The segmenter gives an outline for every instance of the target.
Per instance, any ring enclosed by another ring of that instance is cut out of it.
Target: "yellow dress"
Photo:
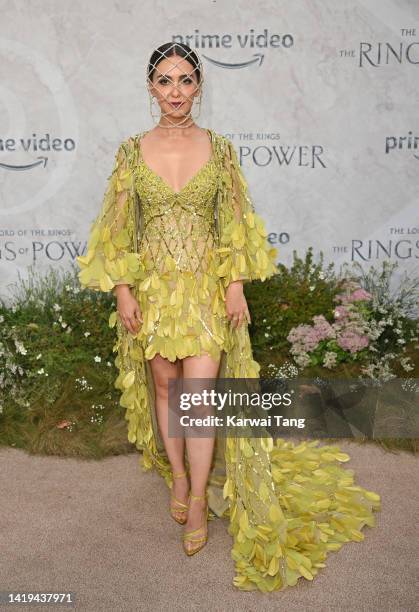
[[[175,192],[166,182],[146,165],[141,154],[141,139],[146,132],[135,135],[119,145],[100,211],[91,228],[86,255],[78,257],[80,285],[99,291],[112,291],[117,284],[128,284],[139,303],[143,316],[143,323],[135,337],[124,328],[116,311],[110,314],[109,325],[116,328],[115,363],[119,372],[115,385],[121,392],[120,403],[125,409],[129,440],[141,452],[140,461],[145,470],[156,468],[170,487],[172,483],[171,470],[157,425],[154,407],[154,385],[149,361],[157,352],[171,361],[190,355],[208,354],[221,358],[218,377],[255,379],[259,377],[260,365],[254,360],[246,321],[238,328],[233,328],[225,315],[225,289],[233,280],[264,280],[277,272],[277,250],[269,245],[263,219],[256,213],[232,141],[209,129],[213,155],[179,192]],[[233,538],[232,554],[236,571],[234,585],[243,590],[273,591],[296,583],[301,576],[311,581],[322,567],[329,551],[338,550],[344,542],[363,540],[362,527],[375,525],[374,511],[380,507],[380,495],[355,485],[352,471],[339,466],[350,458],[336,446],[319,446],[317,441],[304,441],[297,444],[281,439],[275,440],[269,434],[261,438],[217,437],[213,464],[208,483],[210,518],[223,517],[229,520],[228,530]]]

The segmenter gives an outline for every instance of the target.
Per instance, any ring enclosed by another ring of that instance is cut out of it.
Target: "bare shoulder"
[[[141,136],[142,140],[147,141],[154,141],[158,142],[161,138],[161,134],[157,127],[155,127],[148,130],[144,130],[137,135],[137,136]]]

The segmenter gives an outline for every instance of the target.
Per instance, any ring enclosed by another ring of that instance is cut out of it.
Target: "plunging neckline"
[[[213,162],[215,157],[214,144],[212,130],[208,128],[205,128],[210,137],[211,151],[211,155],[207,162],[204,163],[199,169],[186,183],[179,191],[175,191],[169,183],[162,177],[149,167],[145,161],[142,153],[141,142],[142,139],[150,130],[145,131],[139,134],[138,138],[138,142],[139,164],[142,163],[147,170],[149,172],[162,182],[161,183],[169,189],[171,193],[177,196],[183,193],[203,171],[208,166]]]

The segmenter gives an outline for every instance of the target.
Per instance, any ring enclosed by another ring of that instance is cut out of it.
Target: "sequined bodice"
[[[135,187],[139,197],[140,214],[142,231],[139,251],[147,268],[160,272],[168,254],[174,258],[178,268],[194,272],[207,270],[208,253],[216,247],[215,214],[216,197],[218,185],[219,171],[214,150],[212,156],[184,186],[179,192],[174,191],[166,181],[147,166],[140,152],[135,177]]]

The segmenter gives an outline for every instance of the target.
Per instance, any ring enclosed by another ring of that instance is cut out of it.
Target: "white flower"
[[[61,324],[62,328],[66,328],[68,324],[66,322],[62,322]]]
[[[410,371],[414,369],[414,367],[411,363],[410,357],[405,357],[400,360],[401,367],[402,366],[405,371]]]
[[[309,285],[309,290],[312,291],[316,288],[315,287],[314,285],[310,286]]]
[[[265,319],[263,319],[263,323],[264,323],[268,320]]]
[[[91,332],[88,332],[88,331],[84,333],[84,336],[87,337],[91,335]]]
[[[271,335],[269,333],[265,333],[265,337],[267,338]]]
[[[23,355],[27,355],[27,351],[24,346],[20,341],[16,340],[15,339],[15,344],[17,352]]]
[[[337,363],[336,358],[337,360],[337,355],[335,352],[331,351],[326,351],[323,364],[326,368],[332,369]]]
[[[42,357],[42,355],[40,352],[36,357],[37,361],[38,360]]]
[[[44,368],[42,368],[38,370],[37,373],[39,374],[43,374],[44,372]]]
[[[53,308],[56,312],[57,311],[61,310],[61,306],[59,304],[55,303],[53,306]]]
[[[106,365],[110,367],[112,365],[111,362],[108,361]]]
[[[95,356],[94,359],[95,362],[101,362],[101,357],[99,356]]]

